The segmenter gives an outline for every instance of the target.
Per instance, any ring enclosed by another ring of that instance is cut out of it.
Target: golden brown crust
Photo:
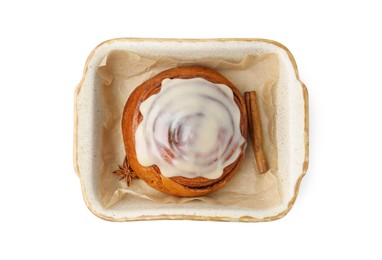
[[[155,166],[147,167],[140,165],[137,159],[135,145],[135,132],[142,119],[139,109],[142,102],[152,95],[160,91],[162,81],[167,78],[177,78],[186,79],[200,77],[217,84],[224,84],[231,88],[234,94],[234,100],[238,107],[241,113],[240,124],[241,133],[246,140],[247,136],[247,116],[245,104],[242,95],[236,87],[222,75],[212,70],[201,67],[179,67],[164,71],[151,78],[136,88],[130,96],[125,106],[122,118],[122,130],[126,154],[130,165],[138,177],[143,180],[152,187],[165,193],[177,196],[189,197],[194,196],[200,196],[214,191],[222,187],[234,176],[241,164],[244,158],[244,149],[235,162],[225,168],[221,177],[217,179],[207,179],[202,177],[194,178],[177,177],[167,178],[161,175],[159,168]]]

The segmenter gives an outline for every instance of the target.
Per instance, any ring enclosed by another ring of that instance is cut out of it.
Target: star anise
[[[128,163],[127,158],[126,156],[123,163],[123,165],[118,165],[119,169],[112,172],[114,174],[116,174],[121,175],[119,179],[120,181],[124,179],[126,179],[126,183],[129,187],[132,181],[132,180],[138,178],[138,177],[134,172]]]

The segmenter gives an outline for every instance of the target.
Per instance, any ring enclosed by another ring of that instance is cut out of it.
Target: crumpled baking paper
[[[101,171],[98,189],[102,205],[107,208],[117,203],[126,196],[134,196],[162,203],[171,203],[178,204],[196,200],[207,204],[253,209],[263,209],[271,207],[281,202],[277,172],[277,150],[274,132],[274,98],[273,87],[277,83],[279,74],[279,61],[276,54],[264,54],[260,56],[247,55],[240,62],[234,63],[219,59],[211,59],[192,61],[179,61],[168,58],[153,59],[142,57],[134,53],[123,50],[115,50],[108,53],[103,60],[98,69],[98,77],[102,80],[101,89],[104,111],[104,121],[100,143],[101,155]],[[123,162],[125,155],[121,126],[121,118],[126,101],[133,90],[142,83],[163,70],[185,65],[196,65],[206,67],[215,70],[223,75],[235,85],[242,93],[253,90],[257,92],[263,135],[263,144],[266,156],[270,169],[266,174],[258,174],[251,141],[247,140],[248,144],[246,149],[245,160],[237,173],[227,185],[217,191],[201,197],[184,198],[168,195],[151,188],[142,180],[134,179],[129,188],[124,180],[119,181],[119,176],[111,173]]]

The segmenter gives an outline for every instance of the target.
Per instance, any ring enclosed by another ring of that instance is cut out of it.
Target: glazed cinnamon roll
[[[165,193],[178,196],[200,196],[216,190],[224,186],[235,174],[244,158],[247,130],[247,117],[244,101],[238,89],[222,75],[212,70],[200,67],[181,67],[164,71],[146,81],[133,91],[126,103],[122,119],[122,130],[128,163],[138,177],[154,188]]]

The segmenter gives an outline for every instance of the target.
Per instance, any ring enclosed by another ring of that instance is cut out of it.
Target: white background
[[[177,1],[96,1],[69,3],[37,0],[33,1],[1,1],[0,6],[0,164],[0,259],[71,259],[75,257],[87,259],[242,259],[348,259],[381,259],[382,205],[381,135],[382,15],[378,1],[247,1]],[[295,56],[301,77],[308,87],[310,103],[310,166],[301,186],[300,194],[291,212],[283,219],[268,223],[232,223],[189,221],[156,221],[117,223],[104,221],[92,215],[83,202],[79,181],[72,167],[73,99],[74,89],[80,80],[85,61],[91,50],[102,41],[117,37],[142,37],[207,38],[252,37],[273,39],[286,45]]]

